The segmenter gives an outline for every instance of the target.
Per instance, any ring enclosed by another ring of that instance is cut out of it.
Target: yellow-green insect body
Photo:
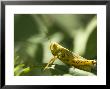
[[[50,44],[50,48],[52,55],[53,53],[54,58],[52,58],[45,68],[45,69],[50,65],[48,64],[52,64],[57,58],[59,59],[64,63],[70,66],[74,66],[76,68],[82,69],[83,70],[90,71],[91,69],[94,65],[95,63],[96,65],[96,61],[94,60],[88,60],[80,56],[79,55],[72,52],[58,44],[59,43],[54,42]]]

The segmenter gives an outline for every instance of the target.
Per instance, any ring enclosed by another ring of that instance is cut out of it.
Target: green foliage
[[[17,66],[14,68],[14,75],[18,76],[24,74],[28,73],[30,70],[30,68],[29,67],[25,68],[24,65],[25,64],[21,64]]]
[[[14,62],[14,75],[17,76],[89,76],[96,75],[97,73],[97,68],[95,67],[91,73],[82,70],[71,68],[64,64],[59,60],[56,60],[54,64],[55,64],[55,66],[51,68],[47,70],[43,71],[43,69],[49,61],[53,55],[51,53],[49,48],[50,42],[51,41],[58,42],[58,43],[71,51],[78,53],[82,56],[88,59],[97,59],[97,18],[95,14],[49,14],[15,14],[14,17],[14,49],[15,53]]]

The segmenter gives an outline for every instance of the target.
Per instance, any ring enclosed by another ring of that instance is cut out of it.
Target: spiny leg
[[[57,58],[57,56],[54,56],[49,62],[44,69],[45,71],[51,63],[52,65],[53,63]]]

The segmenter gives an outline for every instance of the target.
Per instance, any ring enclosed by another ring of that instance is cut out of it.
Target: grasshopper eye
[[[53,49],[56,49],[57,48],[57,44],[55,43],[53,43],[52,46]]]

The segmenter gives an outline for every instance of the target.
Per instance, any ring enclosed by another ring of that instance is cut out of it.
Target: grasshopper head
[[[50,49],[53,55],[56,56],[60,49],[61,48],[63,47],[61,46],[57,43],[56,42],[52,42],[50,45]]]

